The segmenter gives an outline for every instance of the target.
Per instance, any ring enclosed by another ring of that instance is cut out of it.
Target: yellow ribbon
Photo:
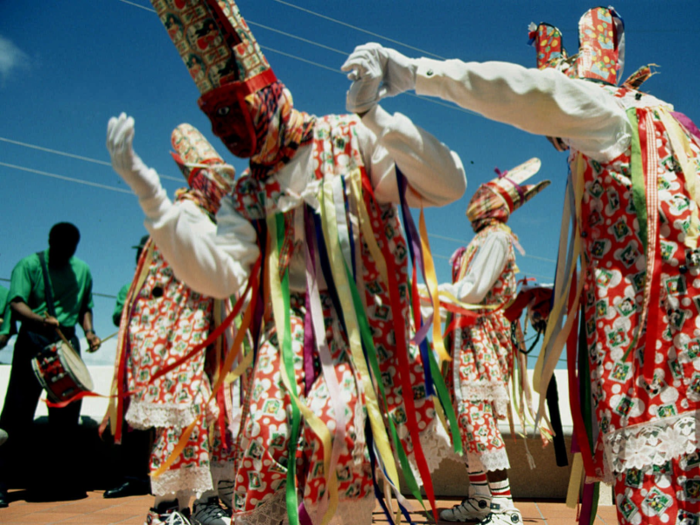
[[[550,314],[541,351],[534,369],[533,386],[540,395],[538,415],[543,413],[543,409],[546,398],[544,394],[551,378],[551,373],[556,365],[573,322],[571,313],[575,312],[585,276],[585,257],[582,262],[581,277],[578,283],[577,296],[568,314],[567,322],[563,330],[558,333],[555,341],[550,344],[553,335],[564,313],[565,306],[568,299],[572,281],[576,271],[576,263],[581,253],[581,240],[579,228],[581,208],[581,199],[583,192],[583,177],[585,165],[582,155],[578,155],[575,161],[575,168],[571,172],[575,174],[575,178],[572,182],[574,186],[575,215],[573,249],[568,275],[565,275],[568,232],[569,226],[567,222],[570,213],[569,201],[566,202],[566,209],[569,213],[563,213],[559,245],[558,266],[562,270],[556,278],[554,305]]]
[[[324,179],[318,199],[320,203],[323,235],[328,249],[330,264],[348,333],[348,340],[354,364],[362,381],[367,411],[376,446],[390,480],[393,485],[398,487],[398,474],[374,388],[365,359],[362,348],[358,323],[342,255],[340,250],[333,198],[332,184]],[[357,168],[350,177],[359,177],[361,171]],[[365,235],[364,240],[369,243],[369,239],[375,239],[372,232],[369,236]],[[361,194],[356,200],[362,201]],[[369,223],[368,215],[364,220]],[[360,211],[365,208],[361,206]]]
[[[327,426],[314,411],[309,408],[297,395],[297,389],[293,387],[290,379],[284,366],[279,366],[281,377],[285,387],[291,398],[302,414],[306,422],[322,442],[323,446],[323,455],[324,471],[327,484],[330,488],[333,481],[337,478],[337,474],[330,472],[332,441],[330,432]],[[273,241],[274,248],[268,256],[272,308],[277,332],[277,338],[281,345],[285,328],[283,321],[286,314],[284,310],[284,302],[282,296],[282,289],[279,272],[279,246]],[[277,227],[276,216],[267,216],[268,231],[272,240],[277,239]],[[326,525],[333,516],[336,510],[331,499],[331,503],[322,520],[322,525]],[[337,508],[337,495],[335,504]],[[291,462],[295,458],[290,458]]]
[[[573,462],[566,499],[566,506],[570,508],[576,508],[579,501],[579,497],[584,478],[584,467],[581,453],[574,453]]]
[[[433,259],[431,254],[423,207],[421,207],[419,219],[419,225],[420,237],[424,259],[425,274],[426,284],[432,298],[433,306],[433,347],[437,353],[441,362],[450,362],[452,358],[445,348],[443,337],[441,331],[440,309],[437,278]]]

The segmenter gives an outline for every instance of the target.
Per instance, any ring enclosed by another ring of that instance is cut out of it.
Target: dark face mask
[[[208,117],[212,125],[212,132],[220,139],[233,155],[240,158],[249,158],[255,154],[257,143],[251,114],[240,88],[241,83],[236,82],[219,87],[203,95],[198,102],[200,108]]]

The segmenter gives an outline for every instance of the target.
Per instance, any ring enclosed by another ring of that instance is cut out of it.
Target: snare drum
[[[65,401],[84,391],[92,391],[93,383],[88,370],[81,357],[68,345],[61,340],[44,348],[32,361],[32,368],[41,386],[46,390],[48,399],[54,402]]]

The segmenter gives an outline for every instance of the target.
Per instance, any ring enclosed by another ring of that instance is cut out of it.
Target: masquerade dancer
[[[487,517],[491,510],[501,512],[513,523],[522,523],[522,517],[513,504],[507,473],[510,466],[504,442],[498,427],[498,420],[507,417],[509,401],[508,384],[514,366],[513,359],[518,357],[518,347],[514,346],[511,331],[520,339],[519,322],[506,319],[503,307],[515,298],[517,266],[513,247],[517,240],[506,223],[513,212],[550,184],[547,180],[536,185],[520,186],[540,169],[540,159],[531,160],[480,186],[472,197],[466,213],[476,235],[467,247],[458,249],[451,258],[453,284],[440,284],[440,291],[464,303],[483,305],[484,309],[475,311],[476,319],[455,314],[447,323],[454,329],[450,334],[452,354],[448,369],[448,376],[469,476],[469,496],[459,504],[440,513],[442,519],[455,522],[479,521]]]
[[[239,439],[234,498],[234,521],[238,524],[279,523],[287,515],[290,523],[319,523],[324,517],[332,523],[370,524],[379,488],[376,477],[386,478],[385,488],[397,487],[395,453],[410,479],[409,456],[417,464],[427,491],[431,489],[428,464],[419,437],[432,432],[435,410],[425,377],[430,365],[408,344],[411,315],[407,277],[408,248],[398,218],[398,202],[414,206],[441,206],[461,197],[467,184],[459,157],[401,114],[390,115],[374,103],[359,115],[315,117],[294,109],[290,92],[278,81],[233,1],[201,0],[174,4],[154,0],[154,5],[202,94],[198,104],[211,119],[213,131],[234,155],[250,159],[250,171],[237,180],[230,197],[222,199],[216,236],[200,229],[200,220],[182,212],[169,201],[156,173],[145,166],[132,150],[134,121],[124,115],[110,120],[107,145],[116,171],[132,186],[146,215],[146,227],[177,276],[202,294],[223,298],[243,291],[250,282],[249,327],[254,338],[255,363]]]
[[[537,46],[538,69],[527,69],[511,63],[414,60],[373,43],[357,48],[345,65],[355,77],[383,85],[372,100],[409,89],[447,99],[489,118],[549,137],[559,149],[569,149],[571,215],[576,219],[570,259],[558,276],[555,303],[544,352],[536,370],[543,395],[567,335],[574,344],[578,333],[573,326],[579,303],[583,309],[578,384],[570,384],[576,437],[588,478],[612,481],[620,524],[696,522],[700,517],[700,466],[697,423],[700,386],[700,344],[697,331],[700,260],[698,248],[698,131],[691,121],[668,104],[637,89],[652,73],[647,65],[618,87],[624,56],[624,28],[620,16],[611,8],[589,9],[579,23],[580,50],[576,56],[566,57],[558,29],[545,23],[531,29],[531,37]],[[591,407],[592,421],[584,424],[581,405]],[[580,254],[580,278],[571,279]],[[570,366],[577,361],[575,351],[568,356]],[[562,326],[562,313],[571,321]]]
[[[223,350],[221,339],[158,378],[156,374],[203,343],[216,326],[215,318],[223,313],[223,302],[197,292],[178,279],[157,245],[149,240],[143,248],[122,312],[113,391],[121,394],[110,406],[104,425],[111,419],[116,442],[121,439],[121,415],[125,410],[125,420],[132,428],[140,430],[155,428],[155,437],[150,457],[151,491],[155,496],[155,502],[146,519],[146,525],[180,525],[188,523],[190,497],[195,496],[191,523],[205,525],[230,525],[234,449],[232,436],[226,425],[221,425],[231,407],[224,398],[229,391],[205,408],[217,376],[226,372],[219,369]],[[225,163],[199,131],[188,124],[181,124],[172,133],[173,155],[190,188],[177,190],[172,209],[197,221],[201,235],[215,235],[214,217],[219,208],[222,196],[231,191],[234,175],[233,167]],[[175,447],[190,424],[194,428],[179,454]],[[133,393],[124,406],[118,406],[124,391]],[[176,456],[172,465],[163,465],[170,456]],[[227,510],[219,505],[220,498]],[[206,418],[197,417],[206,412]]]

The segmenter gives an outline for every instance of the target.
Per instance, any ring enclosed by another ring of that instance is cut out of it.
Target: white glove
[[[134,121],[132,117],[128,117],[122,112],[118,118],[114,117],[110,118],[108,124],[106,145],[109,152],[114,170],[122,177],[140,199],[145,199],[156,195],[162,188],[159,177],[156,171],[147,167],[134,151],[132,146],[134,134]]]
[[[348,72],[348,79],[353,82],[346,98],[346,109],[351,112],[362,113],[368,111],[382,98],[389,96],[394,96],[415,87],[417,67],[415,60],[410,59],[398,52],[375,43],[369,43],[357,47],[340,69]]]

